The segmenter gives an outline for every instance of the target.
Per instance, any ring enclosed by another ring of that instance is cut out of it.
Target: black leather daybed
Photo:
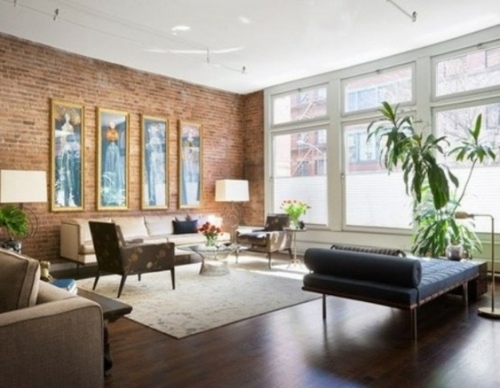
[[[418,307],[435,298],[453,289],[462,286],[465,306],[468,302],[468,282],[478,277],[479,269],[475,263],[425,258],[408,258],[362,252],[358,252],[330,249],[310,248],[305,251],[304,263],[311,272],[303,277],[303,290],[323,294],[323,319],[326,319],[326,294],[363,301],[411,311],[412,339],[417,340],[417,311]]]

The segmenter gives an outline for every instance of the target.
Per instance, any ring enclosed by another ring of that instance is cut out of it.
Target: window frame
[[[437,66],[439,62],[448,60],[476,52],[484,51],[486,55],[487,51],[495,48],[500,49],[500,39],[499,39],[482,44],[473,45],[431,57],[431,101],[435,103],[440,103],[452,100],[460,101],[474,99],[479,95],[487,94],[491,94],[495,95],[500,87],[500,85],[486,87],[460,92],[437,96]]]
[[[411,88],[411,101],[398,103],[400,107],[414,106],[416,101],[416,66],[415,61],[407,62],[378,69],[354,75],[354,76],[345,77],[341,79],[340,91],[341,103],[341,115],[343,118],[356,117],[369,114],[376,114],[380,108],[380,105],[374,107],[348,112],[346,110],[346,92],[345,94],[346,85],[349,81],[363,79],[372,76],[399,70],[400,69],[410,68],[412,77]]]

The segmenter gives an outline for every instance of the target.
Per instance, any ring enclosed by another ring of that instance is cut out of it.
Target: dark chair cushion
[[[173,226],[174,234],[182,234],[197,233],[198,231],[198,221],[196,220],[189,220],[183,221],[177,220],[173,220]]]
[[[421,281],[422,275],[422,268],[419,260],[409,259],[403,259],[392,256],[366,253],[316,248],[308,248],[305,253],[304,261],[307,268],[315,273],[359,280],[376,282],[405,287],[417,287]]]
[[[267,234],[266,232],[258,231],[254,232],[250,232],[238,234],[238,235],[237,239],[239,244],[257,245],[262,246],[266,246]]]
[[[271,215],[266,216],[266,223],[264,229],[266,231],[283,231],[285,227],[288,227],[290,223],[289,216],[286,214],[275,214]]]

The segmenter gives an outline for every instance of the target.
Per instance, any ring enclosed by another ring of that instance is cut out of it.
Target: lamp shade
[[[0,203],[22,203],[43,202],[47,202],[47,188],[46,171],[14,170],[0,170]]]
[[[225,180],[220,180],[216,181],[216,188],[215,201],[220,202],[244,202],[249,201],[249,189],[247,180],[237,180],[227,179]]]

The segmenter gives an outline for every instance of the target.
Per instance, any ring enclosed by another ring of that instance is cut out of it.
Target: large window
[[[344,181],[345,215],[346,226],[392,228],[411,228],[411,199],[404,194],[405,190],[402,173],[394,172],[389,175],[379,162],[379,153],[378,142],[373,139],[367,141],[367,122],[353,125],[345,125],[344,130],[344,165],[345,177]]]
[[[435,72],[436,89],[435,94],[437,97],[477,90],[496,86],[500,86],[500,47],[491,47],[487,49],[480,49],[471,51],[436,61]]]
[[[308,120],[327,116],[326,95],[326,85],[317,87],[276,96],[273,99],[273,125]]]
[[[496,119],[500,114],[500,103],[493,104],[471,106],[464,108],[441,110],[436,112],[435,121],[438,135],[446,135],[450,141],[450,147],[453,148],[462,139],[467,139],[467,128],[472,128],[476,118],[479,114],[483,114],[482,143],[488,144],[498,153],[500,142],[500,127]],[[500,209],[498,205],[498,193],[500,193],[500,165],[498,161],[494,163],[485,163],[476,165],[462,202],[462,210],[472,213],[493,215],[496,219],[500,220]],[[470,172],[471,162],[456,163],[453,159],[447,161],[452,171],[459,179],[460,185],[458,189],[459,196],[467,180]],[[477,231],[487,232],[492,229],[488,219],[478,218],[476,222]],[[487,120],[488,116],[493,117],[493,120]]]
[[[390,174],[379,164],[380,148],[377,139],[367,142],[367,125],[380,117],[379,109],[384,101],[399,106],[400,115],[413,115],[415,131],[448,136],[452,140],[464,135],[464,129],[471,126],[478,114],[482,114],[483,136],[500,155],[500,25],[450,42],[441,43],[360,65],[265,89],[266,174],[269,178],[266,186],[267,212],[279,211],[283,199],[298,199],[308,202],[312,207],[306,218],[305,223],[328,226],[315,235],[303,234],[308,238],[324,245],[341,240],[345,243],[388,246],[405,244],[409,249],[412,224],[412,198],[407,195],[402,174],[396,170]],[[463,210],[474,213],[492,214],[497,222],[496,231],[500,230],[500,156],[496,162],[476,166],[463,203]],[[467,179],[467,165],[447,160],[449,166],[464,185]],[[488,220],[477,217],[477,231],[490,232]]]
[[[379,160],[380,150],[378,141],[373,138],[367,141],[367,128],[370,122],[364,116],[367,110],[372,110],[372,120],[377,118],[376,109],[380,108],[382,102],[387,101],[392,104],[403,103],[409,103],[414,100],[413,79],[413,65],[404,66],[348,79],[342,83],[344,99],[344,111],[350,115],[344,120],[343,129],[343,150],[344,172],[343,189],[345,226],[350,227],[411,229],[411,199],[405,195],[405,190],[402,173],[394,172],[389,175],[385,169],[381,167]],[[355,124],[351,123],[357,114],[359,118]]]
[[[413,99],[412,85],[413,73],[413,66],[406,66],[400,68],[383,71],[364,76],[346,80],[343,85],[344,103],[344,112],[348,113],[378,108],[384,100],[392,104],[401,103],[410,103]]]
[[[327,159],[326,144],[326,129],[316,129],[296,133],[278,134],[273,137],[273,152],[274,202],[273,206],[275,212],[283,212],[280,207],[283,200],[300,200],[308,203],[311,207],[303,218],[304,222],[324,225],[327,224],[327,186],[326,163]]]

